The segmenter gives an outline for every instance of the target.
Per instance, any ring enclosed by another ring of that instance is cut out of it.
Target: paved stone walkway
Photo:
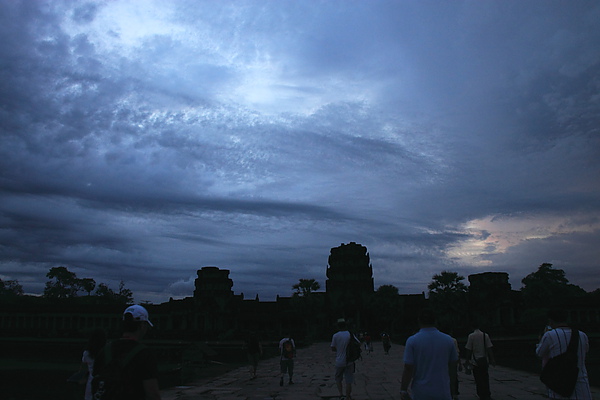
[[[260,361],[258,369],[258,377],[251,381],[248,367],[236,369],[217,377],[209,378],[183,386],[162,391],[162,400],[190,400],[195,399],[218,400],[271,400],[338,399],[338,394],[333,375],[334,354],[329,350],[329,343],[318,343],[297,351],[297,357],[295,361],[294,384],[288,386],[286,377],[283,386],[279,386],[279,361],[278,357]],[[403,368],[402,357],[404,346],[394,345],[389,355],[385,355],[382,348],[376,346],[372,354],[363,354],[363,359],[357,362],[352,398],[356,400],[399,400],[401,373]],[[490,381],[493,400],[541,400],[545,398],[545,387],[541,383],[537,375],[501,367],[490,367]],[[473,377],[459,371],[459,400],[477,400]],[[600,399],[600,388],[591,388],[594,399]]]

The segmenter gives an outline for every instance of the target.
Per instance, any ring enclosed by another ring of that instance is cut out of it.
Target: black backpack
[[[102,352],[104,357],[104,363],[98,370],[94,367],[94,375],[92,381],[92,396],[94,400],[104,400],[125,399],[127,396],[125,392],[124,377],[123,370],[139,352],[147,347],[142,344],[138,343],[128,352],[120,357],[114,357],[112,343],[108,343],[104,348]]]
[[[350,332],[350,340],[347,346],[346,351],[346,362],[348,363],[353,362],[361,358],[361,344],[359,340]]]

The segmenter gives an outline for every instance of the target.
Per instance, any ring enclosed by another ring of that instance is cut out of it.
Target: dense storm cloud
[[[594,1],[411,2],[407,1],[137,1],[7,1],[0,3],[0,279],[17,279],[28,293],[42,293],[48,269],[58,265],[116,288],[122,279],[138,301],[160,302],[192,295],[196,269],[209,265],[230,269],[235,292],[267,299],[289,294],[300,278],[314,278],[324,286],[329,249],[352,240],[369,248],[376,285],[393,284],[403,293],[421,293],[433,275],[447,268],[465,275],[487,271],[509,272],[514,290],[520,288],[520,280],[546,261],[565,271],[569,281],[589,291],[600,287],[597,269],[600,252],[600,4]]]

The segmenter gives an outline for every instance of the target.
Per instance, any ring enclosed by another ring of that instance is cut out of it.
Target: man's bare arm
[[[410,397],[408,394],[408,388],[411,381],[413,377],[414,371],[414,365],[408,364],[404,364],[404,368],[402,376],[401,387],[401,400],[410,399]]]

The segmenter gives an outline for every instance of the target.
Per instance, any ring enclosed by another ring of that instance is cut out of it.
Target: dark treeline
[[[76,302],[81,302],[81,297],[85,297],[85,303],[90,304],[115,304],[122,305],[131,304],[133,300],[133,292],[126,288],[123,281],[120,282],[118,291],[113,290],[105,283],[96,283],[95,279],[91,278],[78,278],[76,274],[70,271],[64,266],[52,267],[46,275],[49,280],[46,282],[44,291],[41,297],[49,302],[56,300],[63,300],[70,299]],[[5,302],[15,302],[31,296],[25,295],[21,284],[16,280],[4,280],[0,279],[0,298]]]
[[[470,285],[466,284],[464,277],[453,271],[444,271],[434,275],[428,286],[428,299],[419,302],[418,295],[402,295],[394,285],[383,285],[369,293],[346,294],[341,298],[335,294],[319,292],[321,285],[315,279],[303,278],[291,287],[293,293],[284,306],[303,323],[301,327],[293,326],[308,338],[326,337],[329,333],[329,320],[341,315],[353,320],[356,329],[387,332],[402,336],[409,334],[414,328],[415,307],[429,306],[437,312],[440,328],[460,335],[468,330],[472,321],[477,319],[490,329],[504,335],[510,332],[514,334],[532,333],[545,324],[545,317],[549,307],[560,306],[572,309],[573,320],[581,325],[599,323],[600,288],[589,292],[569,282],[564,270],[555,268],[550,263],[544,263],[522,279],[522,289],[511,290],[506,273],[484,273],[469,276]],[[0,298],[3,304],[33,304],[44,306],[59,303],[65,306],[74,305],[122,306],[133,303],[133,293],[121,282],[118,290],[113,290],[103,283],[97,284],[94,278],[79,278],[65,267],[52,267],[46,275],[47,281],[42,296],[29,296],[24,294],[22,286],[15,280],[0,280]],[[213,339],[231,339],[236,335],[229,328]]]

